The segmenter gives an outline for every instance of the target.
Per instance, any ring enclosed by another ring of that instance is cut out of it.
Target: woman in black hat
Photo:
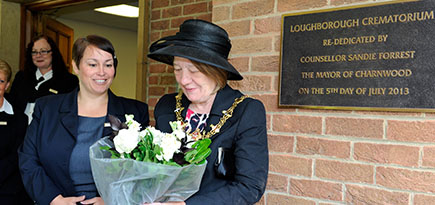
[[[227,84],[227,80],[239,80],[244,79],[239,73],[227,60],[231,45],[227,32],[219,26],[203,20],[187,20],[180,26],[180,30],[176,35],[162,38],[151,45],[149,57],[153,59],[173,66],[176,79],[182,90],[178,93],[164,95],[157,104],[154,111],[157,128],[165,132],[170,132],[171,128],[168,122],[177,120],[187,122],[187,131],[199,130],[204,138],[209,138],[213,141],[210,147],[213,153],[207,158],[208,164],[201,183],[199,191],[184,203],[189,204],[253,204],[261,199],[266,185],[268,170],[268,153],[265,108],[260,101],[247,97],[237,90],[233,89]]]

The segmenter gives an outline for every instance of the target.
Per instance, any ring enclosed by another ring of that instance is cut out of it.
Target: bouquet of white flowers
[[[103,138],[90,147],[91,167],[95,183],[100,194],[106,204],[138,204],[168,201],[183,201],[198,191],[201,180],[207,163],[205,159],[211,152],[209,146],[212,140],[208,139],[197,140],[196,136],[185,132],[183,123],[178,121],[170,122],[173,133],[164,133],[150,126],[142,130],[139,123],[133,120],[133,115],[126,115],[126,122],[122,123],[116,118],[109,116],[112,127],[115,131],[113,136]]]

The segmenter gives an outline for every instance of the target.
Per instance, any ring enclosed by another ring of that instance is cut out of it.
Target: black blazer
[[[268,172],[268,152],[266,122],[266,116],[264,106],[260,101],[250,98],[246,98],[243,102],[238,105],[234,112],[232,117],[228,119],[218,134],[211,137],[212,143],[210,147],[212,151],[211,155],[207,159],[208,163],[200,185],[200,190],[185,202],[187,204],[253,204],[260,200],[265,190]],[[222,116],[222,111],[228,109],[233,103],[236,98],[242,96],[241,92],[233,90],[228,85],[218,92],[212,107],[207,123],[206,131],[210,130],[210,124],[216,125]],[[175,98],[176,94],[169,94],[163,96],[156,105],[154,113],[156,121],[156,127],[165,132],[172,132],[168,122],[177,120],[174,113],[175,107]],[[233,150],[236,170],[234,179],[225,179],[219,178],[215,175],[214,164],[217,158],[217,151],[218,147],[222,147]],[[184,120],[190,102],[183,94],[182,105],[185,109],[181,112]]]
[[[77,87],[79,82],[76,76],[68,72],[61,74],[53,73],[53,77],[40,85],[38,90],[35,89],[37,82],[35,75],[30,76],[26,76],[26,73],[23,71],[19,71],[16,75],[11,87],[9,95],[14,108],[24,113],[24,111],[28,102],[35,102],[35,100],[41,97],[49,95],[67,93],[72,91]]]
[[[71,153],[76,141],[78,124],[78,117],[77,98],[78,88],[72,92],[65,94],[43,97],[37,100],[36,103],[32,121],[29,127],[23,144],[19,150],[19,165],[25,188],[31,197],[39,204],[49,204],[56,196],[60,194],[65,197],[72,196],[77,196],[69,172],[69,162]],[[134,100],[116,96],[109,89],[108,113],[117,117],[122,121],[125,121],[125,114],[134,114],[134,119],[144,127],[148,126],[149,122],[148,108],[147,104]],[[105,126],[102,137],[111,134],[112,128]],[[107,116],[105,122],[109,122]]]
[[[7,197],[16,200],[20,197],[27,197],[25,196],[18,196],[18,194],[25,194],[23,185],[18,167],[18,157],[17,150],[23,141],[25,135],[28,122],[27,116],[23,113],[21,113],[14,111],[14,115],[10,115],[4,112],[0,112],[0,182],[0,204],[7,204],[8,202],[1,201]]]

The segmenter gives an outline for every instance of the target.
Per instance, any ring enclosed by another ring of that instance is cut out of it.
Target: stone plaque
[[[325,10],[308,13],[286,14],[282,18],[281,61],[280,71],[279,106],[335,109],[390,110],[407,111],[422,111],[435,112],[435,1],[398,1],[380,3],[362,7],[352,7],[330,10]]]

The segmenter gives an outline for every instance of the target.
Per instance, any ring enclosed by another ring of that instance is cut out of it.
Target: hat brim
[[[158,49],[148,54],[148,57],[155,60],[169,65],[173,65],[173,57],[176,56],[186,58],[198,62],[210,65],[224,70],[228,72],[228,80],[241,80],[244,78],[240,74],[228,61],[228,60],[221,57],[215,54],[211,54],[207,49],[201,49],[194,47],[183,46],[175,45],[171,45]]]

